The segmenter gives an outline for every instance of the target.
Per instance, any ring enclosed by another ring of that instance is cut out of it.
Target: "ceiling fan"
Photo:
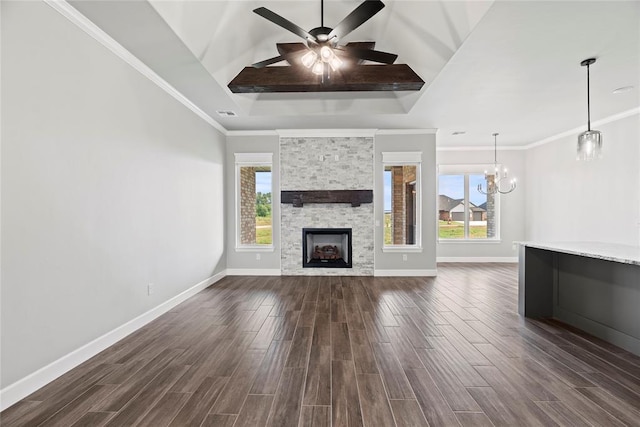
[[[321,25],[308,31],[279,15],[264,7],[255,8],[255,13],[298,36],[306,43],[277,43],[279,55],[244,68],[228,85],[233,93],[277,92],[361,91],[396,90],[419,90],[424,82],[407,64],[394,64],[398,55],[390,53],[374,50],[375,42],[352,42],[340,46],[340,40],[367,21],[385,7],[381,0],[365,0],[333,28],[324,27],[324,1],[321,0]],[[290,67],[268,67],[284,60]],[[363,60],[377,63],[383,65],[362,65]]]

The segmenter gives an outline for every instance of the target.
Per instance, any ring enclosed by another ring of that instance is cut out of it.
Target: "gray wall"
[[[500,242],[437,242],[437,257],[441,260],[449,260],[457,258],[461,260],[470,260],[474,258],[479,261],[484,260],[497,260],[511,258],[515,261],[517,257],[517,248],[513,246],[513,241],[522,241],[525,237],[525,202],[529,188],[529,178],[526,174],[525,163],[527,152],[523,150],[498,150],[498,161],[508,168],[510,176],[517,178],[517,188],[511,193],[500,196]],[[436,154],[438,165],[458,165],[493,164],[494,150],[486,150],[448,151],[438,150]]]
[[[279,136],[274,133],[270,135],[265,133],[260,135],[240,136],[227,135],[227,145],[226,198],[227,202],[226,211],[227,225],[226,229],[227,253],[227,267],[230,273],[236,273],[232,270],[245,270],[250,269],[258,271],[273,270],[270,272],[279,274],[280,268],[280,191]],[[273,251],[269,252],[259,251],[236,251],[235,180],[235,158],[234,153],[273,153],[272,177],[273,183],[272,206],[273,230]],[[244,274],[252,274],[249,272],[240,272]],[[260,259],[256,259],[259,253]]]
[[[224,221],[224,137],[183,106],[43,2],[1,2],[2,57],[2,144],[1,171],[2,241],[1,289],[2,389],[225,269],[223,237]],[[155,283],[155,293],[147,296],[147,283]]]
[[[431,270],[435,271],[436,267],[436,156],[435,148],[436,144],[436,134],[376,134],[374,148],[375,152],[374,167],[374,201],[375,207],[374,214],[376,222],[375,233],[375,272],[386,270]],[[422,194],[422,252],[382,252],[384,227],[383,175],[382,152],[422,152],[421,178]],[[403,262],[403,255],[407,256],[407,260]]]
[[[577,135],[568,136],[528,150],[526,159],[527,183],[526,214],[526,239],[538,241],[596,241],[640,246],[640,115],[635,115],[597,127],[603,134],[603,159],[587,162],[576,162],[576,151]]]

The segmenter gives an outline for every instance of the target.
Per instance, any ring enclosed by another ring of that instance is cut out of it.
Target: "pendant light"
[[[488,171],[484,171],[485,180],[487,181],[487,189],[483,191],[482,184],[479,184],[477,188],[478,192],[486,195],[499,193],[502,194],[506,194],[515,190],[516,186],[516,179],[512,178],[509,182],[509,186],[507,189],[504,184],[507,182],[508,172],[506,168],[502,168],[502,166],[498,166],[497,159],[497,139],[498,133],[493,133],[494,139],[494,170],[493,174],[489,174]],[[504,187],[504,189],[500,187]]]
[[[587,161],[599,158],[601,157],[602,141],[601,131],[591,130],[590,111],[590,93],[589,66],[596,62],[596,58],[590,58],[582,61],[579,65],[587,67],[587,98],[588,126],[587,131],[583,132],[578,136],[577,151],[577,160],[585,160]]]

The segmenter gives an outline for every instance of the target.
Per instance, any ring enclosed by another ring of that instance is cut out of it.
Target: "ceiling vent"
[[[234,111],[230,110],[217,110],[216,112],[219,116],[224,117],[236,117],[237,115]]]

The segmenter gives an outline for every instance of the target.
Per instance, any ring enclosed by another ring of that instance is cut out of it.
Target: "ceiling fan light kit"
[[[324,4],[321,0],[321,26],[307,31],[277,14],[263,7],[255,9],[255,13],[302,38],[307,43],[277,43],[279,55],[246,67],[227,85],[233,93],[287,92],[312,92],[420,90],[425,83],[407,64],[394,64],[398,55],[374,50],[375,42],[351,42],[343,46],[338,44],[340,40],[379,12],[385,5],[379,0],[365,0],[333,29],[324,26]],[[290,66],[268,67],[285,60]],[[377,62],[377,65],[364,65],[363,61]]]
[[[577,160],[583,160],[587,161],[597,159],[602,157],[602,137],[601,132],[591,129],[590,114],[590,94],[589,67],[596,62],[596,58],[589,58],[581,61],[580,66],[587,66],[587,111],[588,115],[587,130],[579,134],[577,145]]]

